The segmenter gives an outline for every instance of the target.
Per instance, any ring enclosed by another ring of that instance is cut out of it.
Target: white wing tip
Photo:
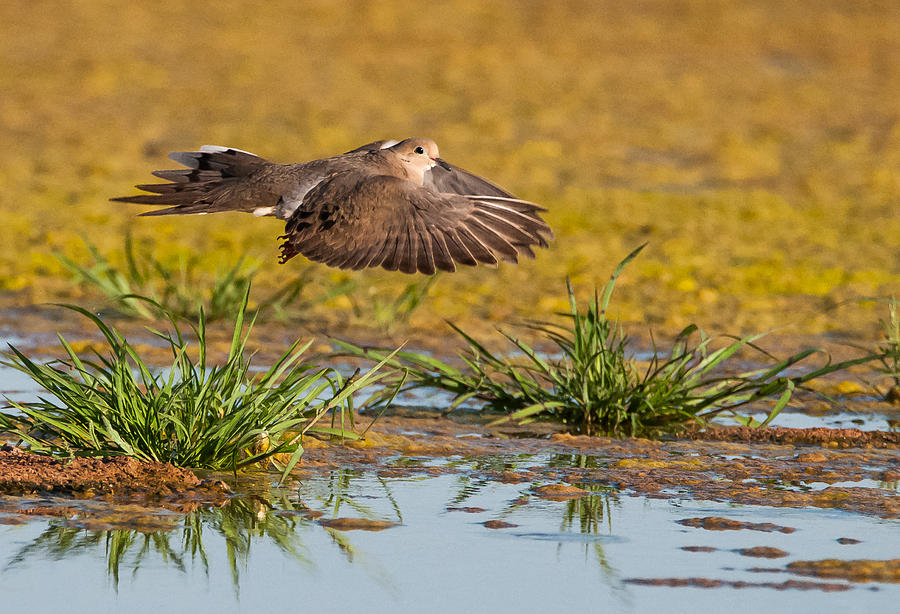
[[[228,151],[233,151],[243,153],[254,156],[257,156],[254,153],[232,147],[228,147],[215,145],[204,145],[200,147],[198,151],[204,153],[224,153]]]

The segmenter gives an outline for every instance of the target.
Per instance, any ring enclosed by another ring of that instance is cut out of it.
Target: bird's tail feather
[[[147,216],[178,214],[200,214],[224,211],[243,211],[254,212],[265,207],[266,194],[262,194],[244,179],[272,164],[263,158],[239,149],[205,145],[199,151],[170,153],[169,158],[184,165],[186,169],[153,171],[153,175],[169,182],[157,184],[142,184],[135,187],[151,194],[112,198],[112,201],[169,207],[140,214]]]

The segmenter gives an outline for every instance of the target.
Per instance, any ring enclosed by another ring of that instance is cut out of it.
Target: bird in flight
[[[355,270],[377,266],[406,273],[434,274],[438,270],[455,272],[457,265],[498,264],[499,260],[516,263],[520,255],[534,258],[533,246],[545,247],[553,232],[538,213],[547,209],[516,197],[492,183],[440,159],[437,145],[429,139],[412,138],[401,141],[377,141],[337,156],[295,164],[277,164],[242,150],[217,146],[202,146],[198,152],[174,152],[168,157],[188,168],[152,172],[169,183],[137,185],[138,189],[152,193],[116,198],[112,201],[167,206],[140,215],[203,214],[229,211],[249,212],[256,216],[273,216],[286,221],[280,260],[282,264],[298,254],[329,266]]]

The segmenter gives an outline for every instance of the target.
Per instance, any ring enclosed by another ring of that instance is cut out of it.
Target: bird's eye
[[[419,154],[424,154],[425,152],[424,148],[422,146],[418,146],[414,149],[414,153]]]

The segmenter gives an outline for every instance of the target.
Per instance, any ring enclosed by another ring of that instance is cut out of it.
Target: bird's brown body
[[[112,199],[117,201],[168,206],[142,215],[201,214],[228,211],[244,211],[259,216],[273,215],[287,221],[281,259],[282,263],[298,254],[330,266],[353,269],[380,266],[386,269],[431,274],[437,270],[454,271],[457,265],[496,264],[500,260],[515,262],[520,253],[533,258],[532,246],[545,247],[553,232],[539,216],[540,206],[517,199],[500,187],[443,161],[433,140],[420,139],[375,142],[334,157],[296,164],[277,164],[240,150],[205,145],[199,152],[178,152],[169,156],[189,168],[181,170],[157,171],[153,174],[171,183],[136,186],[150,194]]]

